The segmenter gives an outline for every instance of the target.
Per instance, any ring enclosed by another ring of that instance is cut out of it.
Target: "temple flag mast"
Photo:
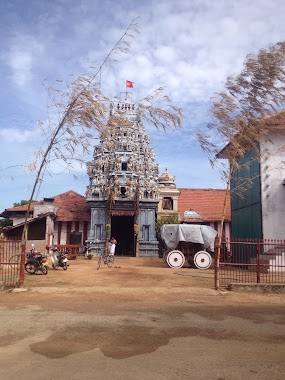
[[[134,82],[127,80],[126,81],[126,99],[124,100],[128,100],[128,95],[127,97],[128,93],[128,88],[133,88],[133,86]]]

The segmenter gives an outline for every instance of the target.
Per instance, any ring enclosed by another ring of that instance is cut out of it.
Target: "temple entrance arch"
[[[113,237],[117,240],[116,255],[127,256],[135,257],[135,250],[134,227],[134,216],[116,215],[111,217],[111,237]]]

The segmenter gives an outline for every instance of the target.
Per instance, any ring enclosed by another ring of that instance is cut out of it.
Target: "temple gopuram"
[[[149,138],[140,117],[140,111],[138,106],[130,102],[119,101],[110,103],[110,115],[108,127],[100,136],[100,143],[94,147],[93,161],[87,163],[87,170],[89,178],[86,194],[86,199],[91,211],[91,219],[88,240],[93,242],[92,246],[94,251],[105,248],[107,237],[114,236],[117,240],[116,254],[130,256],[158,256],[158,242],[156,237],[155,228],[156,213],[158,204],[158,184],[159,168],[155,161],[155,154],[149,143]]]

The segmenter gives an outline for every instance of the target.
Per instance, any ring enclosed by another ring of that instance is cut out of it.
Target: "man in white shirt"
[[[109,240],[107,250],[107,255],[114,255],[115,253],[116,246],[117,242],[115,238],[113,237]],[[104,260],[104,264],[108,263],[107,262],[107,258],[105,255]]]

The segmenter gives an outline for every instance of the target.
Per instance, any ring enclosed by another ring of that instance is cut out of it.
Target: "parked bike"
[[[69,267],[68,260],[66,254],[60,251],[59,249],[55,248],[51,248],[51,257],[52,265],[53,269],[57,269],[62,266],[63,270],[67,270],[68,265]]]
[[[25,269],[27,273],[31,274],[35,274],[38,272],[42,272],[42,274],[47,275],[48,271],[47,258],[47,256],[43,255],[35,249],[34,245],[32,245],[32,248],[29,253],[26,254],[26,258]]]
[[[94,258],[93,257],[93,253],[91,247],[91,243],[93,242],[87,242],[87,243],[84,248],[84,252],[85,258],[90,259]]]
[[[114,254],[112,253],[110,253],[106,256],[104,256],[104,253],[105,251],[101,249],[99,249],[101,252],[99,257],[98,262],[97,270],[99,270],[102,262],[108,266],[109,267],[113,267],[114,263]]]

